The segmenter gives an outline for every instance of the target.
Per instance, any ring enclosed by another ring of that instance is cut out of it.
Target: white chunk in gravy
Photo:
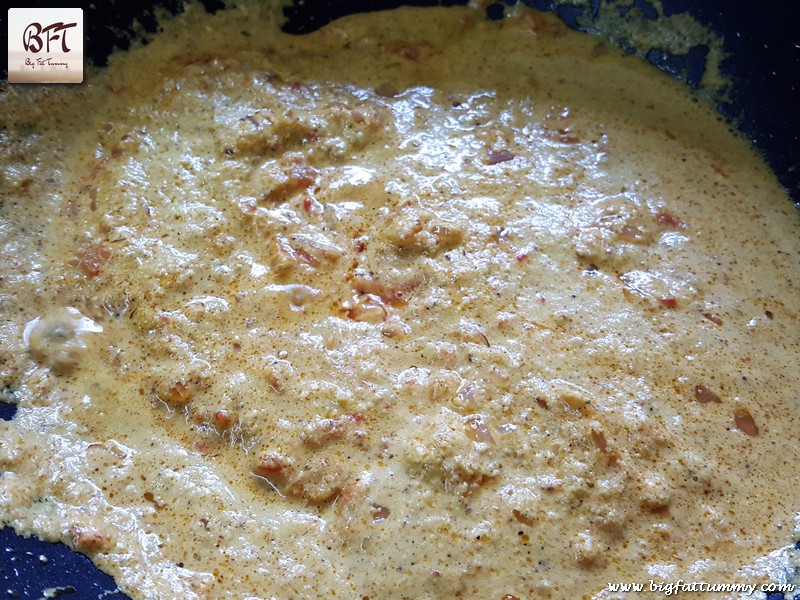
[[[755,585],[779,580],[796,536],[800,341],[800,217],[749,144],[669,77],[588,36],[568,31],[553,17],[527,10],[493,23],[472,8],[411,9],[347,17],[301,38],[280,33],[274,9],[245,5],[210,16],[193,6],[146,46],[112,56],[110,67],[71,87],[5,87],[2,95],[1,370],[5,396],[18,404],[16,417],[0,426],[0,520],[21,532],[64,542],[93,558],[132,598],[545,598],[612,597],[607,582],[690,581]]]

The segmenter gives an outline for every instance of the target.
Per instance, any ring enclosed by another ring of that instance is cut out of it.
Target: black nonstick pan
[[[800,3],[780,1],[756,3],[746,0],[662,0],[664,15],[688,11],[697,21],[724,37],[724,50],[727,55],[721,70],[734,81],[726,97],[717,101],[724,118],[750,138],[766,158],[794,202],[800,207],[800,25]],[[116,587],[112,579],[98,570],[84,557],[59,544],[48,544],[35,539],[23,539],[7,527],[0,531],[0,599],[57,597],[81,599],[100,598],[111,600],[126,598]],[[125,50],[142,30],[157,36],[158,21],[155,15],[161,10],[174,14],[181,11],[182,3],[175,0],[129,2],[98,0],[93,3],[73,3],[84,7],[85,52],[89,61],[101,67],[114,49]],[[286,7],[287,31],[300,34],[313,30],[341,16],[357,12],[392,8],[402,5],[444,5],[464,3],[459,1],[397,0],[305,0]],[[701,79],[706,49],[700,46],[683,55],[671,56],[657,49],[644,54],[657,67],[670,72],[695,87]],[[598,11],[601,0],[592,0],[588,7],[579,7],[554,0],[527,0],[527,4],[539,9],[555,11],[570,27],[585,27],[592,14]],[[627,10],[635,10],[645,18],[655,17],[656,12],[650,3],[638,0]],[[490,4],[486,9],[488,18],[501,18],[510,2]],[[225,10],[222,0],[201,0],[207,11]],[[14,406],[0,402],[0,418],[13,419]],[[24,6],[48,6],[50,2],[26,2]],[[771,594],[770,600],[783,598],[783,594]],[[6,32],[5,24],[0,23],[0,31]]]

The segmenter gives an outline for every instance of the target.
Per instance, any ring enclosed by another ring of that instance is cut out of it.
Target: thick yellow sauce
[[[0,305],[4,394],[20,405],[15,419],[0,425],[0,522],[86,552],[134,598],[612,598],[607,582],[698,581],[757,585],[781,579],[796,528],[800,341],[800,218],[753,150],[679,84],[594,39],[564,29],[554,18],[523,10],[502,22],[488,22],[474,9],[412,9],[349,17],[303,38],[281,34],[271,8],[245,5],[210,17],[193,7],[148,45],[112,57],[111,66],[72,89],[5,87],[2,103],[2,291]]]

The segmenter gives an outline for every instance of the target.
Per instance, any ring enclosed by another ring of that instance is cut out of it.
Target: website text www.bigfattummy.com
[[[669,582],[650,580],[646,583],[636,583],[630,582],[608,583],[607,590],[613,592],[631,592],[635,593],[646,592],[659,592],[666,596],[676,595],[680,593],[707,592],[716,592],[721,593],[730,592],[751,595],[757,591],[766,593],[783,592],[794,592],[796,585],[787,583],[783,584],[774,583],[754,584],[734,584],[701,582],[692,582],[681,580]]]

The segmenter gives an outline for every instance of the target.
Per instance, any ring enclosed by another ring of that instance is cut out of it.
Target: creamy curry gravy
[[[780,577],[800,501],[796,483],[800,345],[800,218],[752,149],[672,80],[590,37],[567,31],[552,17],[524,11],[501,22],[488,22],[474,9],[411,9],[346,18],[304,38],[280,34],[273,9],[244,6],[209,17],[194,6],[148,45],[113,57],[111,67],[71,89],[6,87],[2,100],[2,371],[6,397],[20,405],[14,420],[2,423],[0,521],[85,552],[135,598],[553,598],[608,597],[607,581],[686,581],[756,584]]]

